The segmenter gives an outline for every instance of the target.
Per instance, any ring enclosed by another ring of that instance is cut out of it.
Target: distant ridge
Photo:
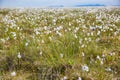
[[[75,5],[75,7],[87,6],[107,6],[103,4],[83,4],[81,5]]]
[[[65,7],[62,5],[53,5],[51,6],[47,6],[50,7]]]

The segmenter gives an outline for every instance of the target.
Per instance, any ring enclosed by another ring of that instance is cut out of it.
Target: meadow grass
[[[103,7],[101,8],[64,8],[53,8],[49,9],[45,8],[17,9],[10,9],[6,8],[0,9],[0,79],[3,80],[81,80],[117,80],[120,76],[120,8]]]

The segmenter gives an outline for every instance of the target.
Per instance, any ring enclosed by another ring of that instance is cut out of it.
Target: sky
[[[42,7],[57,6],[62,5],[66,7],[72,7],[76,5],[80,5],[93,4],[99,4],[111,6],[114,5],[120,5],[120,0],[0,0],[0,7]]]

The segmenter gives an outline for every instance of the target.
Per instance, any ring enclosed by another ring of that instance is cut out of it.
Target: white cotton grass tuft
[[[16,72],[14,70],[12,73],[11,71],[11,76],[14,76],[12,77],[16,76]]]
[[[78,37],[75,33],[74,36],[75,38],[79,38]]]
[[[44,42],[46,41],[42,40],[42,44],[46,43]]]
[[[101,60],[100,63],[102,66],[104,64],[103,60]]]
[[[63,58],[64,56],[64,54],[60,53],[60,57]]]
[[[82,80],[81,76],[80,78],[79,76],[77,80]]]
[[[6,42],[5,39],[1,39],[1,40],[4,44]]]
[[[26,41],[25,46],[28,46],[30,44],[27,42]]]
[[[101,59],[99,55],[98,54],[96,58],[100,60]]]
[[[105,69],[106,71],[111,72],[113,70],[109,67]]]
[[[43,54],[42,51],[38,54],[42,55]]]
[[[85,53],[83,51],[82,54],[83,58],[85,55]]]
[[[83,65],[82,68],[82,70],[88,72],[89,71],[89,67],[87,65]]]
[[[22,57],[20,53],[20,51],[17,56],[19,59]]]
[[[52,37],[49,37],[49,40],[52,41]]]
[[[65,76],[60,80],[67,80],[68,79],[67,76]]]

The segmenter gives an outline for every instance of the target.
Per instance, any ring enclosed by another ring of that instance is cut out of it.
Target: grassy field
[[[90,8],[42,8],[20,9],[15,9],[1,8],[0,11],[0,80],[117,80],[117,78],[120,78],[120,8],[110,7],[102,7],[94,8],[96,7]]]

